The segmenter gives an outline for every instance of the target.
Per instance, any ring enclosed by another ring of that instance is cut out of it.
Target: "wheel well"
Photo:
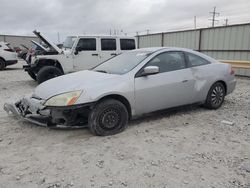
[[[54,66],[60,69],[64,75],[64,73],[63,69],[59,61],[51,59],[42,59],[37,62],[38,68],[39,66],[37,73],[42,67],[47,66]]]
[[[0,58],[0,59],[4,61],[5,63],[5,59],[1,57]]]
[[[225,89],[225,93],[227,94],[227,86],[225,82],[221,80],[218,81],[214,83],[218,83],[218,82],[222,84],[223,84],[223,85]]]
[[[115,94],[111,95],[105,96],[98,100],[98,102],[108,99],[114,99],[119,101],[124,104],[128,111],[129,117],[130,119],[132,115],[131,110],[131,106],[129,102],[126,98],[122,96],[117,94]]]

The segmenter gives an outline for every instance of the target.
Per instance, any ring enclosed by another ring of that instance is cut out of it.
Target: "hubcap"
[[[211,99],[211,100],[214,105],[218,105],[222,103],[220,102],[222,102],[224,93],[222,88],[220,86],[216,86],[213,90],[212,92]]]

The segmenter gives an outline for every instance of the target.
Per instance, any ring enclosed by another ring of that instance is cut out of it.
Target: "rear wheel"
[[[101,102],[97,104],[89,114],[88,123],[90,130],[94,135],[102,136],[113,135],[121,132],[126,129],[128,121],[128,113],[127,109],[124,104],[119,101],[113,99],[110,99],[102,101]]]
[[[59,68],[52,66],[44,66],[46,67],[42,67],[39,71],[37,75],[37,79],[39,85],[40,84],[43,82],[48,80],[62,75],[63,74],[61,70]]]
[[[224,85],[220,82],[215,82],[217,83],[213,84],[208,93],[207,98],[205,103],[205,107],[209,108],[210,109],[215,109],[219,108],[222,104],[224,100],[226,92],[225,89]]]
[[[3,70],[5,67],[5,61],[1,59],[0,60],[0,70]]]

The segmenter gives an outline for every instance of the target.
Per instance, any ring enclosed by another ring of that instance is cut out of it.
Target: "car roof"
[[[101,38],[99,37],[106,38],[114,38],[129,39],[135,39],[135,37],[131,36],[124,36],[114,35],[116,36],[108,35],[101,35],[95,34],[97,35],[72,35],[67,37],[86,37],[87,38],[94,37]]]
[[[146,52],[153,53],[163,51],[177,51],[188,52],[202,57],[211,62],[218,62],[213,58],[211,57],[206,55],[206,54],[201,53],[192,49],[176,47],[152,47],[148,48],[141,48],[133,50],[134,51],[142,52]]]
[[[174,47],[149,47],[147,48],[143,48],[135,49],[135,51],[145,51],[154,52],[162,50],[169,50],[173,51],[171,50],[181,51],[194,52],[194,50],[186,48]]]

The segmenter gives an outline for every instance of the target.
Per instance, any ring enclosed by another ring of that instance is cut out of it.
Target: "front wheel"
[[[44,83],[43,82],[56,77],[63,75],[62,71],[58,68],[53,66],[44,66],[46,67],[42,67],[39,71],[37,75],[37,78],[38,84]]]
[[[37,77],[35,73],[29,70],[27,72],[30,76],[32,79],[36,81],[37,79]]]
[[[88,125],[90,129],[91,132],[95,135],[102,136],[113,135],[121,132],[126,129],[128,121],[128,113],[127,109],[124,104],[119,101],[113,99],[109,99],[100,102],[93,108],[89,115],[88,121]]]
[[[0,70],[3,70],[5,68],[5,64],[4,60],[0,59]]]
[[[208,93],[207,98],[205,103],[205,107],[209,108],[210,109],[215,109],[219,108],[222,104],[224,100],[226,92],[225,89],[224,85],[220,82],[215,82],[217,83],[213,84]]]

